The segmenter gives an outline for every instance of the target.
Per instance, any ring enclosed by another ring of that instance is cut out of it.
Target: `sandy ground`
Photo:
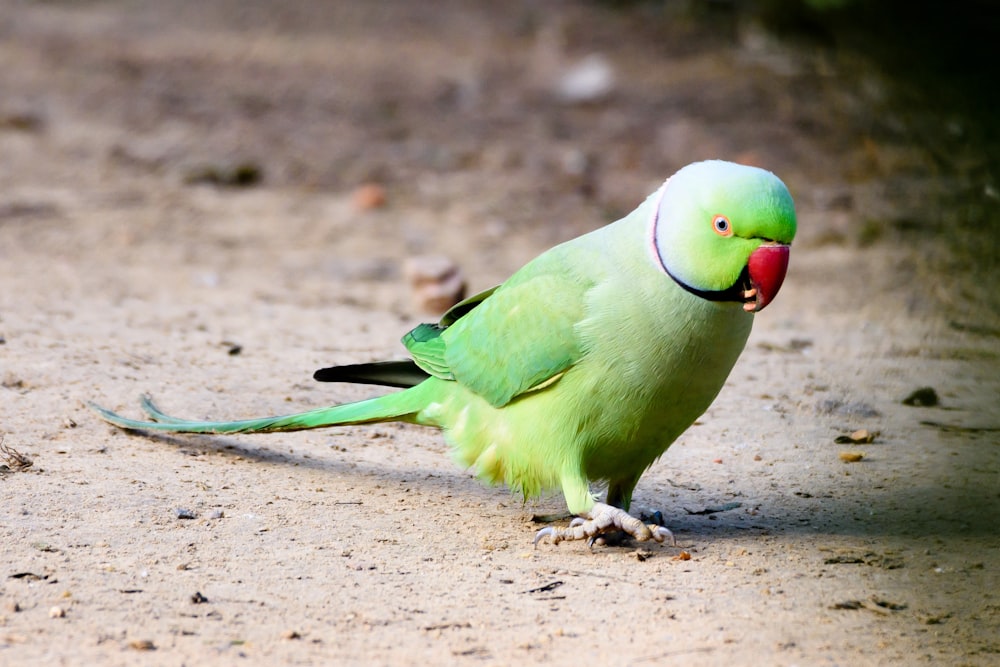
[[[773,43],[750,25],[712,31],[674,14],[657,18],[575,3],[497,10],[489,3],[381,3],[368,10],[313,3],[135,3],[4,3],[0,12],[0,429],[5,445],[34,461],[24,472],[10,455],[0,483],[0,664],[552,664],[989,665],[1000,661],[1000,380],[996,312],[985,312],[949,273],[927,280],[943,250],[933,239],[864,241],[864,225],[894,213],[883,197],[888,173],[922,174],[920,151],[871,130],[870,85],[809,54]],[[588,549],[583,543],[532,548],[533,514],[562,511],[557,495],[526,505],[503,488],[485,488],[451,461],[437,432],[400,425],[243,437],[144,437],[110,428],[85,408],[89,399],[136,416],[138,394],[150,391],[168,412],[191,417],[237,418],[293,411],[368,396],[369,389],[315,384],[310,375],[318,366],[400,356],[399,336],[420,319],[399,268],[405,257],[434,252],[457,259],[475,290],[494,285],[541,250],[626,213],[677,167],[715,156],[761,163],[785,178],[798,202],[801,230],[786,287],[759,319],[746,351],[714,406],[641,480],[635,504],[664,511],[681,544]],[[560,71],[593,51],[611,58],[618,75],[608,99],[572,105],[552,96]],[[351,193],[367,181],[386,188],[385,207],[361,210]],[[247,189],[215,184],[242,164],[254,165],[264,178]],[[936,388],[941,406],[909,407],[900,400],[922,385]],[[834,439],[859,428],[878,434],[870,444],[837,444]]]

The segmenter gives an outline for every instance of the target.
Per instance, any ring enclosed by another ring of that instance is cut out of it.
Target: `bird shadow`
[[[984,484],[945,489],[927,484],[869,491],[861,498],[829,492],[815,495],[778,492],[723,504],[715,509],[707,502],[708,489],[644,493],[639,505],[659,509],[669,530],[688,540],[744,539],[755,535],[795,536],[822,535],[867,538],[895,536],[908,538],[1000,536],[1000,493]],[[405,469],[382,462],[373,463],[345,457],[278,451],[269,446],[253,446],[232,437],[212,435],[180,435],[122,429],[129,436],[162,443],[202,455],[213,454],[274,466],[291,465],[333,474],[380,479],[407,486],[419,477],[421,488],[429,494],[448,496],[459,493],[482,500],[504,492],[509,500],[510,493],[487,487],[457,469],[422,468],[407,461]],[[568,521],[569,514],[557,512],[536,515],[539,523]],[[365,446],[379,447],[377,439]]]
[[[405,468],[387,463],[394,458],[387,455],[384,462],[373,463],[351,458],[349,449],[343,457],[336,456],[330,447],[322,451],[298,452],[307,449],[305,445],[294,446],[295,451],[280,451],[268,445],[254,446],[234,437],[206,434],[172,434],[121,428],[117,430],[129,437],[161,443],[201,456],[212,455],[272,466],[294,466],[336,475],[379,479],[407,487],[417,478],[423,490],[432,494],[436,492],[442,496],[453,495],[457,492],[474,496],[484,495],[491,490],[454,467],[442,469],[421,467],[408,461]],[[365,448],[377,447],[377,439]],[[400,425],[404,428],[423,428],[418,426]]]

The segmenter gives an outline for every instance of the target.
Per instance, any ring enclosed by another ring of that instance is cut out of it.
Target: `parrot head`
[[[773,174],[763,169],[721,161],[706,161],[688,165],[672,176],[654,196],[657,200],[651,223],[652,252],[661,269],[688,292],[707,300],[742,303],[745,311],[753,314],[767,306],[779,290],[788,266],[790,245],[796,232],[796,218],[792,199],[785,185]]]

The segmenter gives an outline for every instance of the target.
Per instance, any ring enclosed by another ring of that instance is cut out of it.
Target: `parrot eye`
[[[732,236],[732,231],[730,221],[725,215],[716,215],[713,220],[713,225],[715,232],[723,236]]]

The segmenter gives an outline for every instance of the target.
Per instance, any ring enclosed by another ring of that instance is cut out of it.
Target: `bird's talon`
[[[538,530],[533,541],[533,545],[537,550],[537,546],[542,539],[548,537],[551,543],[558,544],[558,530],[554,527],[551,526]]]
[[[669,538],[670,544],[676,546],[676,541],[670,530],[661,525],[647,524],[619,508],[598,502],[587,514],[586,518],[578,517],[572,520],[567,528],[547,527],[537,532],[533,542],[536,547],[546,537],[553,545],[563,541],[585,540],[589,548],[602,545],[619,544],[622,538],[631,538],[641,542],[651,539],[661,544]],[[662,522],[662,514],[657,512],[654,516],[656,520]]]
[[[677,546],[676,539],[672,532],[664,526],[660,525],[655,526],[649,526],[650,529],[653,535],[653,539],[659,543],[663,543],[668,537],[670,541],[670,545],[675,547]]]

